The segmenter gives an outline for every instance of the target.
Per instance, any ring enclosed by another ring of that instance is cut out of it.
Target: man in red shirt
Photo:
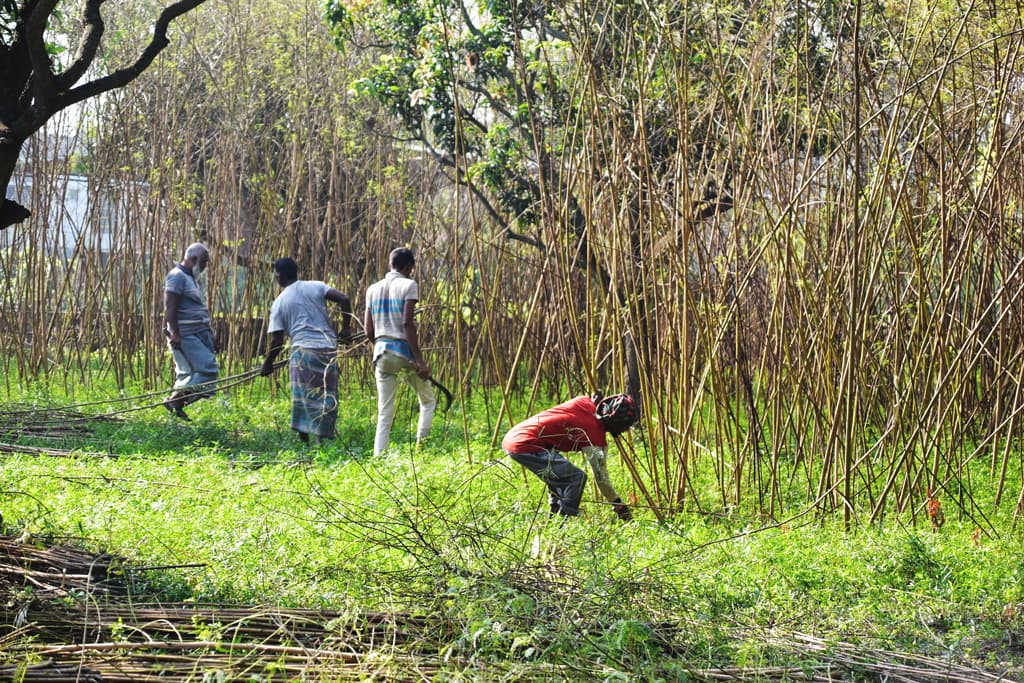
[[[626,394],[617,394],[603,399],[600,393],[591,396],[579,396],[528,418],[511,428],[502,441],[502,449],[514,460],[534,473],[548,486],[551,512],[567,516],[577,516],[587,476],[560,453],[582,450],[591,467],[598,487],[620,518],[629,521],[632,517],[631,511],[618,495],[610,482],[606,465],[607,433],[616,436],[628,430],[637,420],[637,412],[632,398]]]

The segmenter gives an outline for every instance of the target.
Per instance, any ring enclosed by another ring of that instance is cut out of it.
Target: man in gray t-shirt
[[[294,260],[286,257],[274,262],[274,276],[282,291],[272,304],[268,327],[271,342],[259,374],[266,377],[272,373],[274,362],[283,347],[285,333],[290,338],[292,351],[289,360],[290,377],[293,400],[291,426],[303,441],[308,441],[308,434],[316,434],[323,440],[334,436],[338,405],[337,398],[338,371],[337,362],[337,337],[330,323],[326,302],[330,301],[339,304],[343,315],[341,337],[350,337],[351,304],[348,296],[320,281],[306,281],[297,279],[298,269]]]
[[[196,279],[206,268],[209,262],[209,251],[203,243],[193,243],[187,247],[183,260],[167,274],[164,287],[165,318],[166,324],[165,332],[174,361],[176,377],[173,392],[163,405],[170,413],[184,420],[189,419],[183,407],[197,400],[214,394],[213,384],[220,374],[215,354],[215,345],[210,313],[206,305],[205,296]]]

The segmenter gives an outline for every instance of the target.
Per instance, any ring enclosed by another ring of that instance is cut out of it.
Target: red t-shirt
[[[538,453],[546,450],[577,451],[589,446],[606,447],[606,430],[595,416],[595,404],[589,396],[579,396],[526,419],[512,427],[502,440],[502,449],[509,453]]]

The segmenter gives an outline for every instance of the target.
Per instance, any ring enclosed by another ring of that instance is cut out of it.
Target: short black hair
[[[390,266],[393,270],[400,271],[415,264],[415,258],[411,249],[402,247],[392,250],[389,256],[389,260]]]
[[[298,267],[295,261],[289,257],[283,257],[273,262],[273,269],[285,280],[292,281],[297,279],[298,271]]]

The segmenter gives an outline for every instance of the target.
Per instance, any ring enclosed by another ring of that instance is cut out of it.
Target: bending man
[[[638,419],[632,398],[626,394],[617,394],[603,399],[599,393],[592,396],[580,396],[555,406],[522,421],[511,428],[502,441],[502,449],[514,460],[538,476],[548,487],[551,513],[567,516],[577,516],[587,478],[585,473],[563,456],[561,452],[582,451],[591,466],[598,488],[620,518],[627,521],[633,517],[631,511],[612,486],[606,465],[607,434],[617,436],[628,430]]]
[[[314,433],[322,440],[334,437],[338,407],[337,337],[330,323],[326,302],[330,301],[339,304],[343,315],[341,334],[342,338],[350,336],[351,304],[348,296],[320,281],[298,280],[298,268],[294,260],[286,257],[276,261],[273,266],[275,280],[282,290],[272,305],[268,328],[270,346],[260,371],[261,376],[269,376],[273,371],[274,362],[283,347],[285,333],[290,337],[291,345],[289,364],[292,399],[291,427],[304,442]]]

